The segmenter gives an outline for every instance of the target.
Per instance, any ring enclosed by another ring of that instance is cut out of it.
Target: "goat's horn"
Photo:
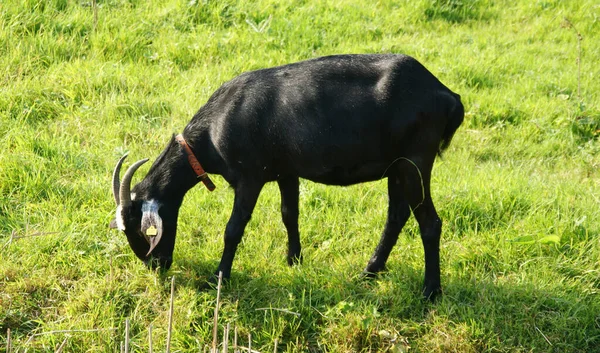
[[[112,183],[112,189],[114,198],[117,206],[120,204],[119,189],[120,191],[120,182],[119,180],[120,172],[122,165],[128,154],[124,154],[117,163],[115,167],[113,172]]]
[[[123,179],[120,184],[119,192],[120,198],[120,206],[124,209],[130,206],[132,202],[131,195],[131,181],[134,174],[140,166],[148,161],[148,159],[144,159],[138,161],[134,164],[130,166],[123,177]]]

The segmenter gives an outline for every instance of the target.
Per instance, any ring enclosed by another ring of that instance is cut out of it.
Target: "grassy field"
[[[164,351],[167,332],[171,276],[176,276],[172,352],[197,352],[211,342],[216,291],[197,290],[216,267],[222,248],[222,236],[234,195],[221,177],[213,177],[218,189],[210,194],[202,186],[189,191],[182,208],[174,265],[164,276],[149,271],[134,257],[123,234],[107,229],[114,212],[109,178],[115,162],[126,151],[131,159],[156,158],[173,133],[178,133],[218,86],[242,72],[329,54],[346,53],[404,53],[414,56],[463,99],[467,116],[445,156],[435,164],[432,186],[434,201],[444,224],[441,249],[443,298],[434,304],[420,300],[424,256],[417,224],[410,219],[387,263],[390,271],[371,283],[358,278],[376,245],[385,221],[387,200],[385,180],[341,189],[302,181],[300,227],[305,264],[290,269],[285,263],[286,233],[280,218],[277,185],[266,186],[236,257],[231,281],[222,289],[219,336],[226,324],[237,325],[244,346],[252,333],[252,349],[271,352],[277,339],[279,352],[600,352],[600,17],[600,5],[594,0],[565,1],[553,0],[513,1],[463,0],[333,1],[99,0],[96,7],[88,0],[7,0],[0,3],[0,351],[6,344],[10,329],[13,352],[53,352],[66,338],[65,352],[118,352],[128,318],[132,352],[148,352],[147,328],[152,325],[155,351]]]

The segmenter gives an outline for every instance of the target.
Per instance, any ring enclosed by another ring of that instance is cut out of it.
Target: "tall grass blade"
[[[7,353],[11,353],[12,348],[11,345],[11,331],[9,327],[7,330],[6,347],[6,351]]]
[[[166,346],[166,353],[170,353],[170,348],[172,333],[173,314],[174,310],[174,294],[175,280],[175,276],[173,276],[172,279],[171,283],[170,302],[169,317],[168,322],[168,328]]]
[[[63,350],[66,345],[67,341],[68,341],[68,337],[65,337],[65,339],[63,341],[60,345],[55,352],[56,353],[62,353]]]
[[[222,271],[219,271],[217,289],[217,294],[215,307],[214,311],[213,326],[213,335],[212,348],[211,352],[215,353],[217,352],[218,330],[218,321],[220,301],[221,288],[222,284],[222,278],[223,274]]]
[[[152,324],[150,324],[148,328],[148,339],[149,349],[149,353],[153,353],[153,348],[152,331]]]
[[[125,338],[124,349],[125,353],[129,353],[129,338],[130,322],[128,317],[125,322]]]

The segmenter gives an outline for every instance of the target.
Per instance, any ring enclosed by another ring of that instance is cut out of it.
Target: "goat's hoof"
[[[293,266],[302,264],[303,260],[302,255],[288,255],[287,258],[287,262],[289,266]]]
[[[372,280],[376,279],[379,275],[380,271],[371,271],[366,269],[362,272],[361,277],[361,279],[366,280]]]
[[[209,291],[217,288],[217,283],[210,280],[210,279],[202,283],[198,286],[198,290],[202,292]]]
[[[363,272],[361,277],[368,280],[374,279],[378,277],[381,272],[387,271],[387,269],[385,265],[378,268],[378,267],[373,268],[374,266],[373,267],[367,266]]]
[[[429,288],[425,287],[423,290],[423,299],[430,302],[434,302],[441,296],[442,292],[441,287],[437,286],[438,287],[433,287]]]
[[[214,290],[218,288],[218,283],[219,279],[217,274],[210,276],[204,283],[199,286],[199,290],[202,291]],[[227,277],[223,277],[222,279],[222,283],[220,284],[224,285],[228,279]]]
[[[207,278],[207,280],[200,286],[200,290],[202,291],[206,291],[213,290],[217,289],[218,285],[218,276],[214,275],[212,275]]]

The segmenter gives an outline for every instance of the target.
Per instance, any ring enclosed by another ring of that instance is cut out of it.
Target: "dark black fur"
[[[464,112],[460,97],[448,89],[415,59],[402,55],[343,55],[324,57],[283,66],[245,73],[222,85],[196,114],[182,133],[207,172],[222,175],[234,189],[235,197],[232,213],[225,230],[225,247],[217,272],[222,270],[225,278],[229,277],[235,252],[263,185],[277,180],[282,196],[281,212],[288,234],[288,262],[292,264],[301,259],[298,226],[298,196],[299,178],[332,185],[348,185],[388,177],[389,201],[388,219],[380,241],[365,270],[366,274],[374,274],[382,270],[402,228],[412,211],[418,221],[425,250],[425,274],[424,295],[431,299],[440,292],[439,244],[441,224],[431,199],[430,188],[431,171],[436,155],[446,148],[463,120]],[[148,245],[139,234],[141,201],[154,199],[161,203],[159,213],[165,223],[162,240],[152,254],[152,262],[167,268],[171,265],[176,233],[178,211],[186,192],[198,183],[181,147],[172,139],[143,180],[131,190],[136,196],[132,208],[126,212],[127,234],[131,247],[138,257],[147,262]]]

